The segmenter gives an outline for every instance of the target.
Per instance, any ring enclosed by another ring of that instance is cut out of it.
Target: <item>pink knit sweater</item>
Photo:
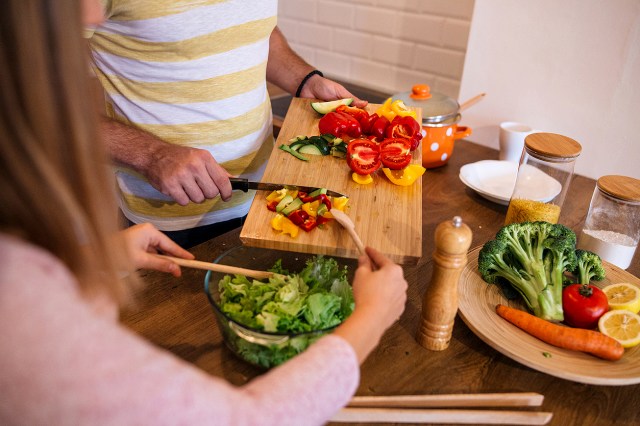
[[[118,323],[113,316],[99,312],[79,294],[74,276],[52,254],[0,233],[0,424],[111,424],[115,425],[162,424],[306,425],[323,424],[347,402],[355,391],[359,378],[359,368],[356,356],[350,345],[337,336],[326,336],[296,358],[241,387],[234,387],[220,378],[211,376],[171,354],[154,346]]]

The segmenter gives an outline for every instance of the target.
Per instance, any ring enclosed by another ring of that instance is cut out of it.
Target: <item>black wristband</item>
[[[298,87],[296,91],[295,97],[300,97],[301,92],[303,88],[306,83],[312,76],[317,75],[323,77],[323,73],[321,71],[317,70],[313,70],[304,77]]]

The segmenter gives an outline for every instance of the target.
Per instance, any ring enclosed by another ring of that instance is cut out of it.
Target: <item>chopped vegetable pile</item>
[[[305,268],[297,274],[292,274],[282,268],[279,260],[271,270],[277,274],[265,282],[254,280],[250,281],[246,276],[226,276],[219,282],[220,308],[223,313],[238,323],[252,329],[275,333],[297,333],[328,329],[336,326],[351,314],[354,308],[352,289],[347,279],[347,267],[340,267],[335,259],[317,256],[307,261]],[[280,364],[308,347],[319,335],[304,335],[292,337],[282,343],[270,345],[263,345],[240,338],[236,335],[227,335],[226,338],[233,338],[231,345],[242,357],[251,363],[265,367],[269,367]]]

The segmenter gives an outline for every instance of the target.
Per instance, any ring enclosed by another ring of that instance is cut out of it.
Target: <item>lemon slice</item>
[[[610,310],[601,317],[598,322],[598,328],[600,332],[615,339],[625,348],[629,348],[640,344],[640,315],[626,310]]]
[[[601,290],[606,294],[610,308],[618,310],[627,310],[636,313],[640,312],[640,288],[628,283],[610,284]]]

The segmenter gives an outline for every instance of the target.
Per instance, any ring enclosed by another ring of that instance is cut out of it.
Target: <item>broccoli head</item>
[[[590,251],[579,249],[575,250],[576,258],[576,262],[573,268],[569,269],[577,279],[579,284],[589,284],[591,280],[600,281],[604,279],[605,275],[605,271],[600,257],[596,254]]]
[[[552,224],[548,222],[539,221],[509,224],[499,229],[495,239],[487,242],[480,251],[478,259],[479,271],[485,281],[492,284],[505,280],[522,296],[526,304],[536,316],[553,321],[562,321],[564,317],[562,307],[562,293],[564,272],[574,270],[577,262],[575,250],[576,236],[571,229],[559,224]]]

